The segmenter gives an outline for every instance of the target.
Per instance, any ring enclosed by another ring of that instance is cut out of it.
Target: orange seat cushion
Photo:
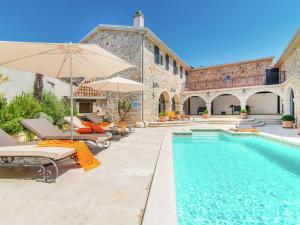
[[[89,127],[85,127],[87,128],[80,128],[75,131],[78,132],[80,134],[89,134],[93,133],[93,130]]]
[[[98,125],[93,124],[92,123],[91,128],[95,133],[105,133],[105,131],[102,127]]]
[[[83,121],[82,124],[83,125],[87,127],[90,127],[94,124],[88,121]]]

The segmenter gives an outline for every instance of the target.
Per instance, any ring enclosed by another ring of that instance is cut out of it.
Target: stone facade
[[[169,70],[167,70],[165,65],[166,61],[165,58],[166,54],[163,48],[160,49],[160,53],[163,59],[162,65],[154,63],[154,47],[156,43],[148,38],[144,32],[127,30],[107,29],[103,28],[98,30],[97,32],[84,41],[85,42],[98,44],[103,48],[109,51],[137,67],[123,71],[116,75],[144,83],[147,88],[142,95],[140,93],[134,94],[121,94],[122,98],[129,98],[132,100],[136,100],[143,104],[143,111],[141,107],[132,111],[129,117],[135,121],[153,121],[157,120],[158,116],[159,99],[161,95],[165,96],[166,102],[166,111],[171,111],[172,102],[172,98],[176,99],[176,107],[179,111],[179,98],[185,78],[185,72],[188,68],[177,60],[178,74],[173,74],[173,61],[176,56],[169,55]],[[109,101],[106,110],[113,114],[116,114],[116,93],[108,93],[107,97]],[[180,70],[182,66],[182,75]]]
[[[169,70],[166,69],[166,60],[163,61],[162,65],[155,63],[154,58],[154,48],[155,44],[146,38],[144,44],[144,83],[148,88],[148,90],[144,92],[144,115],[146,120],[151,121],[155,121],[158,117],[158,104],[160,96],[163,94],[166,99],[166,111],[171,111],[172,100],[174,96],[179,96],[183,85],[185,81],[185,75],[180,76],[180,70],[177,75],[173,73],[173,58],[169,57]],[[166,53],[160,50],[160,54],[164,60],[165,58]],[[153,83],[159,84],[155,87],[153,87]],[[180,68],[181,65],[177,62],[177,66]],[[179,99],[178,101],[178,111],[179,109]],[[185,71],[183,68],[183,75]]]
[[[298,124],[299,123],[300,113],[300,29],[282,55],[278,61],[275,66],[279,68],[281,71],[285,71],[287,80],[284,84],[284,90],[285,114],[293,114],[291,106],[292,100],[294,103],[294,113]],[[291,99],[291,90],[294,95],[294,99]]]
[[[248,61],[219,65],[209,67],[193,69],[190,73],[189,76],[187,89],[192,91],[213,89],[228,88],[237,87],[252,86],[263,85],[265,81],[265,72],[267,68],[269,68],[274,58],[270,57],[266,58]]]
[[[141,51],[142,35],[137,32],[125,31],[102,29],[93,35],[87,40],[85,42],[97,44],[101,47],[107,50],[130,63],[135,67],[122,71],[113,76],[119,76],[139,82],[141,82]],[[106,106],[103,110],[108,112],[116,118],[117,112],[116,108],[117,104],[117,93],[111,92],[105,94],[108,101]],[[132,101],[140,101],[142,96],[138,93],[120,93],[119,96],[120,98],[125,99]],[[141,118],[141,106],[140,108],[131,110],[129,117],[134,121],[139,121]]]

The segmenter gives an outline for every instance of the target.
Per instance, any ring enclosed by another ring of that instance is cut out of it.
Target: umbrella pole
[[[72,58],[70,54],[70,99],[71,115],[71,140],[73,140],[73,82],[72,67]]]

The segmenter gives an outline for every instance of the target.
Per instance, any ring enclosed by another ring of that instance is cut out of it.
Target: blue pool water
[[[192,136],[173,136],[173,149],[178,217],[180,225],[217,224],[282,224],[286,225],[293,224],[300,224],[300,150],[293,146],[284,144],[260,137],[252,136],[235,136],[222,132],[193,132]]]

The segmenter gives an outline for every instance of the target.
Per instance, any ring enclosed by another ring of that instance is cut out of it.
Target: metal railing
[[[259,74],[247,76],[242,76],[234,78],[229,78],[231,77],[224,78],[205,80],[188,80],[185,84],[184,90],[187,91],[197,91],[215,89],[231,88],[242,87],[256,86],[265,85],[271,85],[283,83],[285,80],[285,72],[283,71],[281,72],[280,72],[278,77],[270,79],[271,78],[267,78],[266,74]]]

